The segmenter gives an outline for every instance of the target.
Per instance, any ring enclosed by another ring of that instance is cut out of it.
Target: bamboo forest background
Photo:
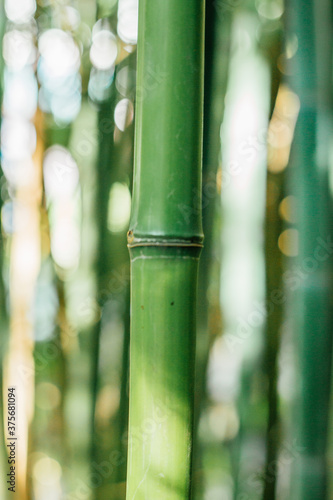
[[[326,0],[206,0],[203,172],[202,204],[205,241],[200,263],[198,290],[196,376],[192,494],[194,500],[316,500],[333,498],[333,456],[331,394],[332,288],[332,59],[332,4]],[[149,85],[136,87],[137,0],[1,0],[1,191],[0,290],[1,366],[0,498],[26,500],[125,500],[127,448],[130,293],[130,267],[126,236],[130,218],[134,140],[135,100],[144,100],[167,76],[158,66],[149,68]],[[17,388],[18,457],[15,495],[7,490],[7,386]],[[132,445],[141,446],[157,428],[153,418],[138,428]],[[185,219],[194,208],[185,205],[180,207]],[[181,39],[178,51],[187,51],[186,43]]]

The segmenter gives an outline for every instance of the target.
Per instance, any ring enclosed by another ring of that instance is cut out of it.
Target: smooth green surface
[[[202,240],[201,205],[201,164],[202,144],[204,0],[143,1],[139,2],[139,31],[136,106],[135,161],[131,223],[128,237],[131,259],[131,319],[129,440],[127,486],[127,500],[186,500],[190,499],[193,428],[195,327],[198,263]]]
[[[130,422],[127,500],[167,499],[172,500],[189,499],[193,410],[193,379],[195,347],[195,317],[196,313],[195,294],[196,290],[199,249],[187,249],[146,247],[131,249],[132,265],[132,331],[130,353]]]
[[[202,240],[201,213],[201,174],[200,170],[202,151],[201,133],[202,129],[203,57],[204,0],[167,0],[140,0],[139,11],[139,28],[135,146],[135,171],[132,213],[130,227],[137,239],[151,239],[153,235],[173,239]]]
[[[326,250],[318,243],[332,241],[332,210],[328,187],[329,141],[332,132],[331,67],[332,52],[330,3],[325,0],[315,1],[294,0],[294,32],[298,38],[298,50],[295,57],[295,71],[291,79],[293,87],[300,99],[301,106],[295,133],[294,148],[292,152],[291,163],[294,171],[293,190],[297,200],[299,240],[299,252],[296,265],[304,271],[305,276],[296,292],[296,300],[293,307],[298,344],[300,377],[299,413],[297,420],[298,443],[301,451],[295,463],[295,487],[292,498],[296,500],[322,500],[327,498],[327,472],[326,455],[331,375],[332,329],[332,250]]]
[[[266,317],[264,360],[264,373],[266,377],[268,408],[266,435],[266,449],[265,476],[263,500],[275,500],[276,494],[277,473],[272,473],[272,464],[278,460],[278,452],[280,445],[280,414],[278,389],[279,359],[281,335],[283,316],[283,304],[275,302],[273,311]],[[271,301],[272,293],[277,290],[283,290],[283,283],[282,279],[283,269],[282,254],[278,246],[278,239],[284,228],[279,210],[280,204],[284,196],[284,172],[274,174],[268,171],[267,176],[267,195],[265,229],[265,258],[266,280],[266,298],[267,302]],[[276,195],[272,202],[272,191],[275,191]]]
[[[263,500],[275,500],[277,496],[276,486],[278,477],[277,473],[272,472],[272,463],[276,462],[281,444],[281,411],[279,403],[278,381],[279,371],[279,359],[282,331],[282,326],[284,310],[284,304],[274,304],[274,311],[266,316],[265,333],[264,362],[264,372],[267,378],[267,391],[268,409],[266,435],[266,450]],[[279,210],[281,202],[285,195],[285,171],[272,173],[268,168],[266,182],[265,248],[266,299],[270,301],[274,290],[283,290],[283,260],[281,251],[278,245],[279,238],[284,228],[282,218]],[[272,55],[269,59],[271,66],[271,96],[270,117],[272,117],[279,88],[281,84],[281,74],[278,65],[278,58],[282,50],[282,31],[278,29],[268,36],[263,37],[267,53]],[[272,192],[276,193],[272,200]]]
[[[200,259],[198,286],[198,315],[196,361],[195,375],[196,379],[194,434],[193,485],[192,490],[194,499],[201,499],[208,482],[207,472],[204,468],[205,460],[205,454],[209,454],[212,444],[206,445],[200,440],[198,430],[200,417],[209,400],[206,377],[210,347],[215,337],[217,326],[217,321],[211,321],[213,308],[218,308],[219,300],[218,287],[219,265],[216,258],[216,254],[219,250],[214,242],[214,233],[217,225],[216,220],[219,215],[219,197],[216,187],[216,174],[220,164],[221,146],[220,131],[223,115],[227,81],[230,50],[231,11],[227,11],[224,15],[217,15],[215,0],[206,0],[205,44],[204,123],[203,137],[202,198],[202,221],[205,238],[205,243]],[[215,290],[209,300],[207,290],[212,287],[215,282]]]

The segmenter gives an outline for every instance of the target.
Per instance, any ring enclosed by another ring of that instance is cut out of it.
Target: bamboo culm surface
[[[201,167],[202,143],[204,4],[202,0],[142,1],[139,5],[139,23],[134,175],[132,212],[128,239],[131,261],[131,316],[129,441],[127,487],[127,500],[154,498],[173,500],[190,499],[193,414],[193,384],[194,378],[196,295],[198,266],[203,237],[201,222]]]
[[[329,403],[331,376],[332,330],[332,257],[329,243],[332,238],[332,209],[328,185],[329,145],[332,135],[332,92],[331,88],[332,34],[331,3],[326,0],[314,1],[293,0],[289,12],[293,21],[292,28],[298,39],[298,48],[295,58],[294,72],[291,78],[292,89],[296,92],[300,100],[300,111],[296,128],[291,160],[293,170],[292,191],[296,198],[299,236],[299,252],[296,265],[302,269],[307,269],[305,278],[296,292],[293,307],[299,357],[300,377],[300,393],[297,418],[298,444],[301,451],[294,465],[294,489],[292,497],[298,500],[320,500],[327,497],[327,475],[326,450],[328,438]],[[319,247],[322,242],[326,243],[327,252]]]

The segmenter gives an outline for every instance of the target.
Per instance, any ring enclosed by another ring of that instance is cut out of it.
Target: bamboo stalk
[[[100,132],[99,138],[98,156],[96,174],[97,178],[96,205],[97,245],[96,243],[97,252],[95,266],[97,289],[99,291],[105,289],[110,267],[108,264],[109,260],[106,255],[109,249],[107,221],[108,202],[111,182],[111,168],[114,151],[114,147],[111,127],[107,135],[103,129],[102,124],[113,115],[115,102],[114,88],[112,98],[102,103],[98,112],[98,128]],[[92,412],[91,427],[92,446],[91,451],[92,460],[96,458],[96,448],[98,448],[95,425],[95,413],[98,390],[99,390],[99,355],[101,328],[101,317],[95,324],[92,330],[91,355],[92,362],[91,373]]]
[[[329,141],[332,136],[332,95],[331,86],[332,34],[331,3],[325,0],[319,2],[294,0],[289,11],[292,16],[292,33],[297,36],[298,46],[291,83],[300,100],[300,111],[295,133],[295,140],[292,153],[292,165],[294,172],[291,187],[297,199],[297,208],[299,239],[299,253],[297,257],[297,266],[306,272],[294,297],[293,309],[299,359],[300,381],[300,393],[297,422],[298,440],[300,454],[295,464],[293,491],[293,499],[316,500],[326,498],[327,488],[327,472],[326,455],[331,375],[332,332],[331,322],[332,300],[332,258],[330,248],[326,251],[319,246],[321,241],[329,242],[332,237],[332,210],[328,184],[329,152]]]
[[[266,331],[264,361],[264,371],[267,377],[268,386],[267,391],[268,407],[268,411],[266,435],[266,455],[263,500],[275,500],[276,496],[276,490],[277,472],[272,472],[272,464],[275,464],[278,458],[278,452],[280,441],[280,423],[278,389],[278,357],[280,346],[280,339],[283,314],[283,308],[282,304],[276,304],[272,314],[268,315],[266,322]],[[268,171],[267,174],[267,201],[266,210],[265,233],[266,281],[266,296],[269,301],[273,290],[282,290],[282,256],[278,246],[278,239],[282,231],[282,221],[279,212],[279,205],[283,198],[283,187],[284,173],[274,174]],[[273,202],[269,203],[270,189],[274,186],[277,191],[276,198]]]
[[[42,128],[42,116],[38,111],[35,118],[37,133],[37,147],[32,157],[34,168],[28,182],[17,189],[15,198],[18,202],[14,215],[14,227],[18,228],[12,237],[11,252],[10,287],[10,334],[8,348],[4,362],[4,387],[15,387],[16,397],[19,402],[20,411],[16,415],[16,427],[19,439],[17,441],[17,454],[20,458],[16,465],[16,490],[20,499],[24,500],[28,499],[27,480],[28,452],[30,427],[34,411],[34,367],[33,351],[34,347],[33,334],[34,323],[29,314],[31,310],[35,287],[40,267],[40,215],[42,171],[43,140],[40,132]],[[29,268],[26,264],[26,248],[30,251]],[[29,224],[26,223],[27,213],[29,218]]]
[[[217,266],[214,254],[214,230],[215,218],[219,203],[219,197],[217,191],[216,175],[221,162],[221,147],[220,130],[223,116],[224,104],[227,82],[230,45],[231,11],[227,10],[223,15],[217,15],[215,2],[211,0],[206,0],[205,45],[204,110],[203,144],[202,189],[202,215],[203,231],[205,235],[205,243],[200,260],[198,284],[198,313],[196,363],[196,378],[194,431],[193,498],[201,498],[205,472],[203,468],[203,456],[207,451],[203,443],[199,441],[198,429],[201,413],[208,403],[208,395],[206,394],[207,370],[209,351],[214,339],[214,335],[219,325],[219,314],[220,309],[218,292],[214,297],[214,301],[208,299],[207,291],[212,281],[212,268]],[[218,317],[217,321],[212,322],[213,313]]]
[[[134,127],[132,123],[115,141],[114,134],[115,123],[105,131],[105,123],[109,123],[113,116],[119,95],[113,83],[110,98],[100,104],[100,108],[98,112],[99,146],[97,169],[96,219],[98,224],[98,250],[95,263],[96,273],[97,291],[106,290],[111,278],[117,271],[126,269],[126,275],[129,276],[129,266],[125,232],[120,235],[110,234],[107,225],[108,206],[110,189],[114,183],[126,180],[126,173],[131,180],[132,175]],[[119,371],[119,377],[121,381],[119,408],[116,417],[104,431],[112,441],[109,447],[115,452],[126,455],[123,437],[127,430],[128,418],[128,380],[129,348],[129,316],[130,302],[129,284],[127,281],[121,294],[124,304],[122,315],[124,328],[122,361]],[[101,355],[103,348],[101,341],[103,306],[101,306],[101,319],[94,325],[92,341],[92,392],[93,396],[92,413],[92,442],[91,459],[92,463],[100,461],[103,456],[99,443],[102,436],[98,420],[95,415],[99,392],[103,386],[103,380],[106,376],[105,370],[101,370]],[[110,491],[114,495],[115,488],[120,489],[119,483],[124,488],[126,473],[126,461],[124,460],[117,466],[116,473],[106,479],[96,492],[96,498],[102,498]],[[126,61],[128,67],[134,70],[136,63],[136,54],[132,53]],[[116,73],[121,69],[118,65]]]
[[[256,497],[255,486],[248,483],[248,478],[263,466],[255,447],[248,445],[251,439],[263,433],[263,401],[257,397],[260,389],[255,383],[261,358],[261,352],[263,341],[261,322],[264,318],[264,313],[258,311],[258,304],[262,304],[264,293],[263,273],[264,269],[262,241],[263,232],[266,172],[266,150],[262,135],[268,124],[270,93],[270,73],[267,61],[261,52],[258,42],[259,19],[254,7],[246,4],[234,12],[232,25],[231,56],[229,70],[226,104],[221,134],[222,140],[222,189],[221,196],[223,221],[221,239],[222,252],[221,275],[221,303],[224,331],[222,338],[224,355],[232,360],[232,370],[239,385],[239,393],[235,392],[234,400],[239,418],[239,432],[232,444],[232,465],[234,481],[233,498],[240,498],[245,495],[252,499]],[[245,35],[249,42],[246,47],[243,42]],[[260,320],[252,321],[253,316],[257,316]],[[246,338],[241,334],[246,331]],[[248,155],[249,149],[254,152]]]
[[[221,20],[216,14],[213,0],[208,0],[206,4],[206,28],[205,51],[205,92],[204,115],[203,146],[203,159],[202,218],[205,237],[205,246],[202,252],[200,264],[198,294],[198,340],[196,373],[197,383],[196,397],[199,407],[204,396],[205,376],[208,358],[208,353],[212,340],[212,332],[207,335],[209,319],[209,302],[207,298],[207,289],[209,285],[210,272],[213,258],[213,235],[214,217],[218,200],[216,181],[217,171],[220,163],[221,148],[220,131],[223,115],[228,72],[227,70],[230,45],[230,32],[231,22],[230,15],[225,17]],[[216,297],[217,303],[220,298]]]
[[[200,0],[191,2],[171,0],[150,2],[143,0],[139,5],[139,24],[134,189],[131,220],[128,238],[131,260],[131,315],[129,450],[128,459],[127,500],[142,500],[148,498],[183,500],[190,498],[191,455],[192,445],[196,296],[198,264],[202,244],[201,211],[201,180],[204,2]],[[151,73],[155,71],[155,85],[151,84]]]
[[[264,365],[264,372],[267,378],[268,386],[267,390],[268,408],[266,435],[266,457],[264,483],[263,500],[275,500],[276,496],[277,470],[272,472],[272,465],[277,462],[280,442],[280,421],[278,387],[278,359],[280,348],[280,341],[284,307],[283,304],[275,304],[273,313],[268,315],[266,319],[265,332]],[[284,195],[284,172],[271,172],[268,159],[268,168],[266,182],[265,244],[266,300],[268,304],[275,290],[283,288],[282,272],[283,268],[282,254],[278,246],[278,240],[283,228],[282,218],[278,211]],[[270,118],[272,117],[276,103],[281,77],[277,62],[282,50],[282,31],[277,29],[266,43],[267,56],[271,66],[271,95]],[[276,195],[272,196],[272,190],[276,190]]]

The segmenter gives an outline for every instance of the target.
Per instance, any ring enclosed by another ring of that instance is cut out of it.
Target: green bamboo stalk
[[[111,89],[111,96],[100,103],[98,111],[98,152],[96,166],[96,200],[95,217],[97,229],[96,254],[96,259],[94,265],[96,288],[98,292],[106,288],[107,280],[110,272],[109,245],[107,222],[108,205],[112,174],[111,166],[113,162],[114,152],[114,144],[112,132],[114,128],[114,124],[112,120],[112,127],[109,126],[106,133],[104,124],[109,122],[113,118],[116,101],[116,89],[113,81]],[[91,333],[91,394],[92,398],[91,407],[91,445],[90,456],[92,464],[96,461],[99,447],[98,443],[99,439],[96,433],[96,422],[95,415],[98,392],[100,387],[99,366],[100,358],[99,354],[102,320],[102,310],[100,311],[100,317],[93,326]],[[97,1],[95,6],[96,8],[96,20],[100,19],[102,9],[101,2]]]
[[[98,249],[95,266],[97,287],[98,291],[107,290],[112,274],[122,269],[121,274],[126,269],[126,274],[129,275],[129,268],[128,255],[126,247],[126,234],[118,235],[111,234],[107,227],[107,217],[110,188],[114,182],[123,181],[128,177],[132,178],[133,150],[133,123],[125,130],[119,142],[115,143],[113,138],[114,124],[105,130],[105,123],[109,123],[114,111],[118,96],[116,87],[113,83],[109,100],[102,102],[98,112],[99,146],[97,165],[97,202],[96,215],[98,231]],[[122,360],[119,377],[121,381],[119,410],[115,420],[111,422],[109,427],[105,432],[112,436],[111,448],[118,453],[126,454],[123,437],[126,432],[128,421],[128,375],[129,341],[129,285],[125,284],[122,294],[124,305],[123,316],[124,332]],[[92,334],[92,420],[92,436],[91,459],[92,463],[100,461],[103,456],[99,442],[102,435],[96,431],[95,412],[98,393],[101,387],[104,373],[100,369],[100,354],[103,347],[101,343],[102,317],[94,326]],[[112,488],[113,483],[124,483],[126,475],[126,460],[117,466],[116,473],[110,475],[96,491],[96,498],[104,498],[106,488]],[[136,54],[132,53],[126,60],[126,65],[134,71],[136,63]],[[101,317],[103,313],[103,306],[101,306]],[[121,69],[117,66],[116,73]]]
[[[291,83],[300,100],[300,112],[296,128],[292,156],[292,165],[294,172],[292,189],[297,199],[297,206],[299,241],[299,254],[297,258],[297,266],[307,271],[296,293],[293,310],[299,360],[300,378],[300,393],[297,424],[300,455],[295,465],[293,500],[317,500],[326,498],[327,490],[327,472],[326,455],[331,375],[332,329],[332,257],[330,247],[321,247],[319,242],[329,242],[332,237],[332,210],[328,184],[329,142],[332,136],[332,97],[331,84],[332,40],[331,3],[326,0],[295,0],[291,3],[293,24],[292,28],[298,39],[298,50],[295,57],[295,66]]]
[[[216,176],[220,161],[221,148],[220,131],[223,115],[228,71],[227,71],[230,42],[231,17],[228,12],[223,18],[217,16],[213,0],[207,0],[206,5],[205,69],[205,88],[203,142],[203,165],[202,212],[203,228],[205,236],[205,246],[202,252],[200,264],[198,292],[198,338],[196,371],[197,383],[196,395],[199,406],[204,395],[205,377],[208,353],[211,342],[211,335],[207,335],[209,318],[209,304],[207,298],[207,290],[210,279],[210,273],[213,255],[213,235],[214,217],[218,200],[216,184]]]
[[[266,461],[265,468],[263,500],[275,500],[276,496],[276,491],[277,471],[273,468],[278,458],[278,452],[280,440],[280,420],[278,400],[278,357],[280,346],[280,339],[283,314],[283,304],[275,304],[273,312],[268,315],[266,322],[265,352],[264,355],[264,370],[267,377],[268,387],[267,391],[268,407],[268,413],[266,435]],[[276,198],[272,203],[268,203],[266,207],[265,236],[266,280],[266,297],[269,301],[273,290],[282,290],[283,285],[282,278],[282,255],[278,245],[278,240],[281,233],[283,224],[279,211],[279,205],[283,198],[284,190],[283,191],[284,172],[275,174],[268,171],[267,176],[267,199],[272,185],[276,188],[277,194]]]
[[[108,289],[108,283],[112,272],[117,270],[119,252],[117,238],[111,235],[107,226],[109,195],[112,184],[119,180],[123,180],[128,170],[128,164],[134,163],[127,158],[133,154],[133,131],[131,126],[125,131],[123,139],[119,145],[115,144],[113,135],[115,126],[114,121],[114,113],[119,95],[116,88],[115,79],[120,67],[116,66],[115,75],[110,92],[110,96],[99,104],[98,117],[98,155],[96,165],[96,206],[95,213],[97,230],[96,259],[94,264],[96,277],[96,288],[98,292]],[[100,375],[99,371],[100,355],[100,343],[103,307],[101,307],[101,317],[92,328],[91,337],[91,391],[92,395],[91,414],[91,458],[93,463],[97,458],[99,446],[99,438],[96,433],[96,427],[95,414],[97,398],[100,387]],[[126,428],[128,399],[122,390],[121,395],[121,416],[119,416],[119,424],[121,429]],[[96,20],[100,19],[106,8],[115,11],[115,5],[110,2],[96,2]],[[135,68],[135,52],[127,57],[127,63],[131,69]],[[128,339],[124,339],[124,348],[128,350]],[[124,337],[129,335],[129,330],[125,328]],[[126,375],[124,382],[127,386],[128,379]],[[128,318],[124,318],[125,325]],[[126,291],[126,297],[130,294]],[[124,251],[126,250],[124,241]]]
[[[131,260],[131,315],[129,450],[128,457],[127,500],[152,498],[183,500],[190,498],[195,340],[196,292],[199,257],[203,239],[201,223],[201,182],[204,0],[196,0],[192,2],[172,0],[151,2],[144,0],[139,3],[139,24],[134,189],[131,220],[128,238]],[[159,73],[155,86],[151,85],[151,71]]]
[[[266,458],[264,480],[263,500],[275,500],[276,494],[277,471],[273,468],[277,460],[280,442],[280,422],[278,388],[278,358],[280,349],[281,331],[283,316],[284,304],[274,304],[274,311],[266,318],[265,333],[264,364],[264,372],[267,378],[268,385],[267,392],[268,412],[266,434]],[[280,204],[284,196],[284,182],[285,176],[284,172],[271,172],[268,167],[266,183],[265,245],[266,302],[270,302],[273,290],[282,290],[283,286],[282,274],[283,270],[282,254],[278,246],[278,240],[283,228],[282,218],[279,212]],[[271,94],[270,119],[272,116],[281,79],[281,74],[277,63],[282,50],[282,29],[277,29],[268,37],[263,37],[263,46],[271,66]],[[274,199],[271,194],[272,186],[277,190]]]
[[[267,61],[262,54],[257,40],[262,26],[253,3],[243,3],[233,14],[231,53],[226,105],[222,129],[222,191],[221,195],[223,224],[222,229],[221,301],[224,329],[222,340],[239,370],[239,393],[235,399],[239,421],[239,432],[232,444],[232,465],[234,481],[233,499],[240,498],[244,495],[251,499],[258,498],[257,485],[252,484],[247,480],[262,467],[262,463],[255,454],[256,448],[253,444],[249,445],[254,437],[259,442],[258,435],[263,437],[265,403],[261,397],[260,385],[255,382],[262,376],[258,369],[261,360],[262,336],[262,328],[260,322],[252,323],[252,315],[256,308],[256,304],[262,302],[264,290],[263,275],[263,255],[261,241],[264,218],[264,204],[266,159],[264,142],[260,136],[268,125],[270,72]],[[251,144],[254,138],[259,142],[251,156],[243,153],[242,146]],[[241,338],[243,327],[245,321],[248,338]],[[234,283],[240,283],[240,274],[242,279],[242,290],[240,299],[240,288]],[[245,35],[249,42],[246,47],[243,42]],[[238,172],[233,170],[233,165],[237,166]]]
[[[125,299],[124,328],[124,334],[122,358],[120,394],[120,399],[118,417],[118,449],[122,455],[126,456],[127,452],[126,444],[124,438],[128,430],[129,400],[128,390],[129,378],[129,356],[130,334],[130,290],[127,286]],[[127,464],[126,460],[121,464],[119,466],[117,472],[116,480],[117,484],[126,482]]]
[[[99,136],[98,155],[96,167],[96,174],[97,180],[96,185],[96,202],[97,245],[96,243],[97,252],[95,266],[97,289],[99,291],[107,288],[107,280],[110,270],[110,260],[107,256],[109,249],[109,244],[107,222],[108,202],[111,183],[111,168],[114,151],[114,147],[112,133],[112,127],[108,127],[107,134],[103,128],[103,123],[113,117],[115,102],[115,91],[113,84],[112,98],[100,104],[100,108],[98,112],[98,124]],[[92,443],[91,455],[92,459],[96,459],[96,448],[98,448],[98,442],[95,431],[95,411],[98,391],[99,389],[99,356],[101,325],[101,319],[99,319],[94,326],[92,330],[91,355],[92,364],[91,371],[91,381],[92,385],[91,389],[92,397],[91,431]]]
[[[200,441],[198,434],[199,421],[203,408],[208,404],[208,397],[206,393],[206,376],[209,353],[216,331],[216,321],[212,329],[211,323],[212,311],[219,307],[219,295],[214,296],[214,303],[208,300],[207,290],[212,281],[212,268],[218,266],[214,260],[214,229],[216,214],[220,201],[217,191],[216,174],[221,161],[221,147],[220,130],[223,116],[225,95],[226,91],[230,45],[231,11],[227,10],[220,13],[216,10],[215,0],[206,0],[205,45],[204,103],[203,146],[202,187],[202,215],[203,231],[205,235],[205,243],[200,260],[198,284],[198,315],[195,378],[196,387],[195,398],[193,480],[193,498],[201,498],[204,479],[201,472],[203,465],[203,457],[206,448]]]

